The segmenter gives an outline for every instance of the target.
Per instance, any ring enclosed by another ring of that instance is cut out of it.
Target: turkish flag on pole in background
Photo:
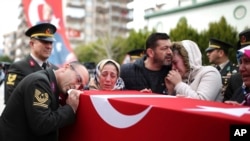
[[[65,63],[77,60],[77,59],[70,45],[69,41],[66,37],[65,33],[65,27],[63,22],[62,7],[62,1],[60,0],[22,0],[24,9],[25,17],[27,17],[27,22],[28,26],[32,26],[42,22],[49,22],[57,27],[57,31],[55,35],[56,40],[53,44],[53,50],[51,55],[49,59],[48,60],[52,63],[58,66],[60,66],[64,64]]]

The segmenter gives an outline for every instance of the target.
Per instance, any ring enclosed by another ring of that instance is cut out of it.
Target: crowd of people
[[[85,66],[77,61],[65,64],[60,68],[47,61],[52,52],[52,45],[55,40],[54,35],[57,29],[54,25],[47,23],[41,23],[28,29],[25,33],[30,39],[29,45],[31,49],[30,54],[27,58],[13,63],[9,68],[4,81],[5,87],[5,107],[0,118],[0,141],[29,140],[49,140],[53,141],[57,140],[59,129],[74,122],[79,102],[80,94],[85,90],[100,90],[104,91],[125,90],[137,90],[141,92],[153,93],[181,97],[221,102],[237,105],[250,106],[250,30],[245,30],[239,34],[239,42],[238,49],[236,53],[239,66],[232,64],[228,57],[228,49],[234,46],[214,38],[211,38],[206,52],[210,63],[215,65],[202,66],[202,55],[198,45],[193,41],[189,40],[175,41],[171,41],[169,34],[156,32],[151,34],[146,40],[144,54],[132,61],[121,65],[116,61],[112,59],[104,59],[97,63],[93,76],[91,75]]]

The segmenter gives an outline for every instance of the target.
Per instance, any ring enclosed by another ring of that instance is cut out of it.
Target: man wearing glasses
[[[66,64],[62,67],[56,70],[54,70],[51,68],[35,72],[25,77],[19,84],[16,88],[5,107],[2,114],[0,118],[0,141],[12,141],[21,140],[26,141],[30,140],[43,141],[54,141],[58,140],[58,129],[66,125],[73,123],[75,119],[75,114],[79,104],[79,98],[81,93],[82,87],[88,84],[89,79],[89,75],[88,71],[85,66],[78,62],[71,62],[70,64]],[[67,95],[66,104],[62,106],[59,105],[59,94],[61,93]]]
[[[54,40],[55,42],[54,34],[57,30],[55,26],[49,23],[40,23],[28,29],[24,34],[30,38],[29,44],[31,52],[30,53],[27,57],[19,61],[15,62],[9,67],[8,72],[6,76],[5,83],[5,88],[4,103],[6,104],[11,94],[19,82],[26,76],[31,73],[44,69],[52,67],[52,68],[56,69],[58,68],[54,65],[48,62],[47,60],[51,54],[53,45]]]

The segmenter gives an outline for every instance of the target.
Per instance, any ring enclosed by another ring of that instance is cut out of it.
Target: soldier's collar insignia
[[[29,60],[29,64],[32,68],[33,67],[35,66],[35,62],[33,60]]]

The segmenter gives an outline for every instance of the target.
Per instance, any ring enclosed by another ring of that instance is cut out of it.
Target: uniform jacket
[[[224,98],[223,101],[230,100],[241,102],[244,98],[242,91],[242,85],[243,83],[240,73],[235,73],[237,74],[234,74],[229,78],[227,87],[224,94]]]
[[[175,87],[176,94],[180,94],[186,96],[184,97],[206,100],[218,101],[222,101],[222,95],[220,94],[222,85],[221,78],[219,71],[215,68],[211,66],[202,66],[201,57],[201,53],[197,45],[189,41],[190,40],[185,41],[185,40],[181,42],[188,53],[189,64],[191,69],[191,70],[188,74],[187,80],[184,81],[177,84]]]
[[[237,66],[231,62],[229,61],[221,71],[220,69],[220,73],[222,78],[222,83],[224,87],[225,85],[225,88],[228,84],[229,78],[232,76],[230,75],[236,74],[239,70],[238,66]]]
[[[54,73],[52,69],[48,69],[46,70],[42,70],[31,74],[24,78],[15,89],[13,93],[5,107],[0,118],[0,140],[3,141],[56,141],[58,136],[58,129],[74,121],[75,117],[74,111],[69,105],[59,106],[59,102],[58,98],[59,92]]]
[[[164,83],[164,79],[168,73],[171,68],[170,66],[163,66],[161,70],[159,71],[151,71],[146,69],[144,65],[144,61],[146,58],[146,56],[143,57],[138,59],[133,63],[128,63],[121,65],[121,72],[120,76],[123,80],[125,84],[125,89],[132,90],[141,90],[147,88],[152,90],[152,92],[161,94],[165,94],[166,92],[166,88]]]
[[[6,104],[10,96],[14,89],[17,85],[23,78],[29,74],[37,71],[42,70],[42,69],[36,61],[29,55],[25,59],[12,63],[8,70],[5,81],[5,98],[4,96],[5,104]],[[56,66],[52,64],[48,64],[49,66],[55,69],[57,69],[57,67]]]

